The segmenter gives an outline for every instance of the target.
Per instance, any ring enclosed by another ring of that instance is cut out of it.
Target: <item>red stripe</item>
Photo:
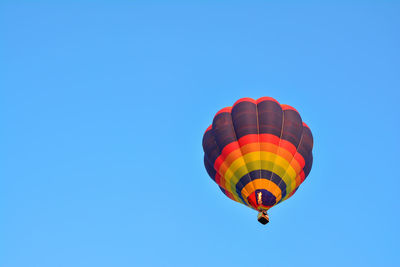
[[[295,155],[295,154],[297,150],[297,149],[293,144],[288,141],[281,139],[280,142],[279,146],[287,150],[293,155]]]
[[[296,109],[289,105],[283,104],[281,106],[283,110],[292,110],[297,112],[298,114],[298,111]]]
[[[231,199],[235,201],[236,201],[233,195],[234,194],[231,194],[227,189],[226,191],[226,195]]]
[[[257,104],[264,101],[273,101],[277,103],[278,104],[280,104],[278,101],[271,97],[262,97],[256,100],[256,102]]]
[[[246,135],[240,138],[238,141],[241,147],[247,144],[252,143],[258,143],[259,141],[259,135],[257,134],[249,134],[247,135]]]
[[[222,186],[221,183],[221,175],[217,172],[215,176],[215,182],[220,186],[224,188],[225,188],[225,185]]]
[[[226,107],[220,110],[215,114],[214,118],[221,113],[228,112],[226,113],[230,113],[232,108],[233,107]]]
[[[259,137],[260,142],[265,142],[274,144],[278,146],[279,146],[279,144],[280,138],[274,135],[270,134],[260,134]]]
[[[257,210],[257,206],[256,201],[255,190],[254,192],[250,194],[251,195],[247,197],[247,199],[249,203],[253,208]]]
[[[301,181],[300,185],[303,181],[304,183],[305,178],[305,174],[303,170],[302,170],[300,174]]]
[[[212,125],[211,125],[206,129],[205,133],[212,129]]]
[[[246,102],[244,101],[250,102],[256,104],[256,101],[254,99],[250,98],[242,98],[238,100],[234,103],[233,107],[238,104],[242,102]]]
[[[233,151],[240,148],[240,147],[238,143],[238,142],[235,141],[225,146],[221,152],[220,157],[223,156],[221,157],[225,158]]]

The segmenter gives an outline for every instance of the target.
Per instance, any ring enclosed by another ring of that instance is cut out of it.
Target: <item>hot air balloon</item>
[[[217,112],[212,123],[205,132],[203,138],[204,162],[207,172],[227,197],[258,211],[258,221],[263,224],[269,223],[269,218],[267,212],[270,208],[291,197],[298,189],[310,172],[313,160],[312,150],[313,146],[313,137],[310,129],[302,120],[297,110],[290,106],[281,104],[273,98],[263,97],[256,100],[249,98],[243,98],[239,100],[231,107],[224,108]]]

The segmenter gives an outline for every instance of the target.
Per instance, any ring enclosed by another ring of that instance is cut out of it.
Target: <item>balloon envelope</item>
[[[305,179],[311,170],[313,159],[312,151],[313,139],[310,128],[303,122],[299,113],[291,106],[279,104],[274,98],[264,97],[257,100],[246,98],[240,99],[231,107],[221,109],[215,116],[212,123],[207,129],[203,137],[204,163],[209,176],[216,182],[223,193],[233,200],[259,211],[266,211],[275,205],[287,199],[293,195]]]

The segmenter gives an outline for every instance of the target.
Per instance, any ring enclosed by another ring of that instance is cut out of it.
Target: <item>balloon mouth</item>
[[[263,211],[260,211],[257,218],[260,223],[264,225],[267,225],[265,224],[269,223],[269,217],[266,210],[261,210]]]

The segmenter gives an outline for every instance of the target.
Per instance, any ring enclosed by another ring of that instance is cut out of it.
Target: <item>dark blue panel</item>
[[[282,126],[282,120],[283,112],[281,106],[277,102],[269,100],[258,102],[257,106],[259,123],[259,134],[272,134],[280,138]]]
[[[209,160],[211,165],[213,165],[215,161],[218,157],[220,154],[220,150],[216,143],[213,133],[213,130],[211,129],[204,134],[202,143],[205,154]]]
[[[286,109],[288,110],[284,110],[283,127],[282,135],[281,138],[288,141],[294,145],[297,148],[300,142],[303,130],[303,126],[301,118],[298,112],[290,109]]]
[[[216,172],[214,168],[211,164],[208,158],[207,157],[206,153],[204,156],[204,164],[207,172],[210,177],[215,181]]]
[[[256,200],[259,205],[261,204],[265,206],[273,206],[276,202],[276,197],[270,192],[264,189],[257,189],[255,192]],[[261,201],[262,203],[259,202],[259,195],[261,195]]]
[[[219,148],[221,152],[225,146],[235,141],[237,141],[236,136],[233,125],[231,115],[229,112],[223,112],[215,116],[213,121],[212,128],[214,137]]]
[[[248,134],[258,134],[257,109],[257,104],[247,101],[243,101],[235,105],[232,109],[232,119],[237,138],[238,139]]]

